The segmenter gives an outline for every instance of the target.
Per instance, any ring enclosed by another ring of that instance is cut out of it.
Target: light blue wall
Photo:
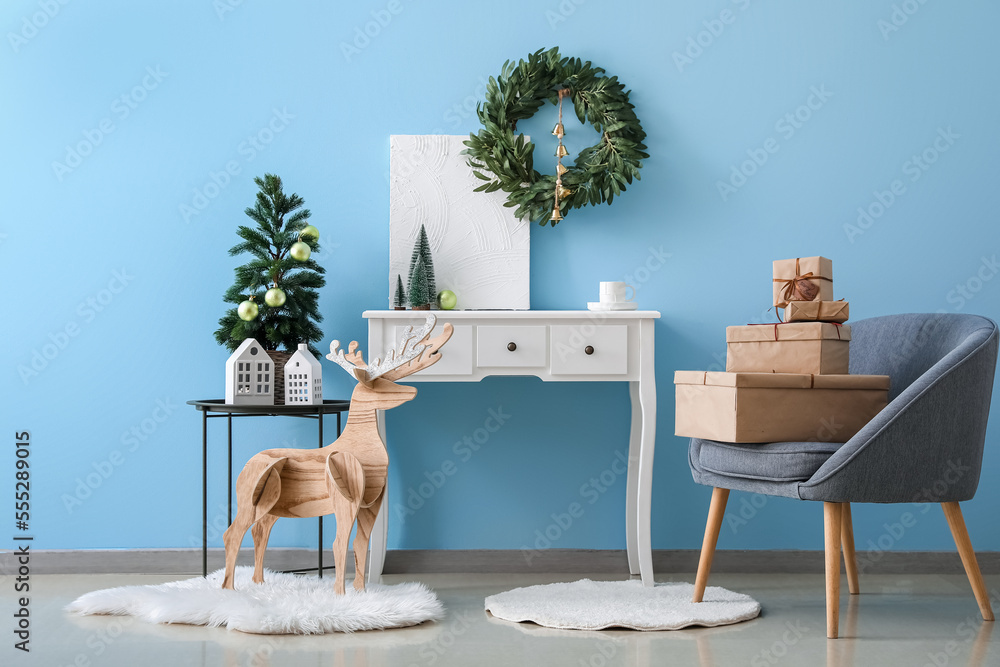
[[[326,339],[367,339],[361,311],[386,305],[389,134],[466,133],[478,129],[471,109],[503,62],[549,45],[600,65],[626,82],[649,137],[643,179],[611,207],[575,211],[559,227],[532,229],[532,306],[573,309],[594,298],[599,280],[628,279],[638,286],[640,304],[663,312],[656,326],[659,411],[653,513],[654,548],[698,548],[710,493],[689,479],[685,442],[673,433],[673,370],[721,367],[725,326],[768,319],[771,259],[819,254],[835,259],[837,296],[850,299],[854,318],[910,311],[962,311],[1000,318],[1000,279],[995,278],[998,161],[996,3],[979,1],[768,2],[451,2],[245,2],[220,16],[210,0],[165,3],[14,1],[3,4],[0,54],[4,203],[0,226],[0,260],[5,271],[1,498],[12,500],[13,433],[30,429],[32,440],[32,528],[38,548],[185,547],[200,538],[200,416],[183,401],[222,395],[225,352],[212,338],[236,261],[225,254],[254,194],[253,176],[273,171],[305,199],[325,237],[328,284],[321,297]],[[507,377],[464,386],[421,386],[419,399],[390,413],[392,510],[449,458],[459,471],[389,534],[392,548],[521,548],[573,501],[586,509],[552,546],[623,549],[624,478],[596,496],[580,494],[627,447],[628,401],[625,385],[551,384]],[[729,516],[744,511],[752,520],[723,530],[722,548],[821,548],[820,507],[773,498],[750,513],[750,497],[734,493]],[[1000,414],[994,414],[979,496],[965,510],[977,548],[999,550]],[[314,446],[313,425],[271,419],[237,423],[237,462],[281,442]],[[951,539],[936,509],[893,544],[897,549],[951,549]],[[878,540],[907,508],[867,506],[854,512],[859,548]],[[716,184],[769,140],[773,152],[748,180],[723,200]],[[467,462],[452,447],[481,427],[492,408],[511,417]],[[874,223],[851,237],[846,229],[897,178],[905,189]],[[275,530],[273,545],[312,545],[314,521],[282,521]],[[223,450],[212,453],[212,518],[224,521]],[[89,133],[98,145],[71,172],[57,175],[52,166]],[[956,137],[925,171],[914,172],[909,161],[950,130]],[[326,396],[348,396],[350,381],[325,360]],[[827,91],[806,120],[794,129],[781,120],[807,103],[815,90]],[[342,47],[379,17],[391,19],[347,58]],[[523,129],[546,140],[555,113],[549,106]],[[212,198],[187,222],[178,210],[207,189]],[[240,173],[216,191],[210,179],[231,161]],[[273,141],[254,151],[244,142],[273,124]],[[36,375],[20,377],[36,353],[52,356]],[[119,100],[133,92],[143,99],[128,109]],[[570,139],[592,136],[572,121]],[[224,423],[216,423],[211,438],[223,443]],[[696,43],[686,64],[674,57]],[[68,509],[66,498],[88,496]]]

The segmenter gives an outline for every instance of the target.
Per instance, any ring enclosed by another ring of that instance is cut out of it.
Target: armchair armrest
[[[997,327],[992,325],[976,329],[960,344],[909,385],[879,414],[826,461],[811,478],[799,485],[799,498],[835,502],[947,502],[968,500],[973,497],[978,486],[998,348]]]

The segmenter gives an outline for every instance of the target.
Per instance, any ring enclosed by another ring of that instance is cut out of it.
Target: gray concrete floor
[[[879,665],[931,667],[1000,665],[1000,632],[982,620],[964,575],[862,575],[860,596],[841,595],[841,638],[826,640],[822,574],[808,575],[717,574],[710,583],[754,596],[764,608],[760,618],[734,626],[665,632],[610,631],[592,632],[564,631],[495,620],[484,611],[485,596],[520,586],[579,579],[586,575],[429,574],[385,576],[384,583],[420,580],[436,591],[449,613],[444,621],[406,629],[327,636],[257,636],[215,628],[151,625],[125,617],[78,617],[63,612],[63,607],[84,592],[113,586],[160,583],[181,578],[175,575],[41,575],[31,577],[31,653],[13,650],[12,594],[5,586],[0,635],[6,638],[0,652],[0,664],[58,667],[140,666],[346,666],[559,665],[606,667],[613,665],[748,665],[752,667],[779,665]],[[1000,576],[986,576],[995,609],[1000,613]],[[658,581],[691,581],[685,576],[657,576]],[[606,575],[591,575],[592,579],[615,579]]]

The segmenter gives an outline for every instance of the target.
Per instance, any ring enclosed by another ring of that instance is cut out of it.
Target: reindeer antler
[[[420,353],[407,363],[399,364],[383,373],[381,377],[391,381],[395,381],[424,369],[436,363],[441,357],[439,350],[450,338],[453,333],[453,327],[451,323],[445,323],[440,334],[432,339],[426,339],[434,325],[434,315],[429,315],[427,324],[420,331],[427,331],[417,340],[426,342],[421,345],[413,345],[420,348]]]
[[[341,366],[357,379],[362,382],[369,382],[368,371],[361,352],[357,350],[359,343],[353,340],[349,345],[347,355],[342,349],[338,349],[340,344],[340,340],[335,340],[331,342],[330,348],[331,352],[325,357]]]
[[[360,350],[357,350],[358,346],[358,341],[352,341],[349,345],[348,354],[344,355],[346,360],[358,367],[367,367],[367,365]]]
[[[385,375],[391,371],[420,357],[427,346],[420,344],[434,328],[436,321],[436,316],[429,314],[424,324],[414,333],[412,325],[406,326],[402,332],[395,348],[388,352],[384,360],[375,357],[368,367],[370,380]]]
[[[339,348],[339,340],[332,341],[327,358],[341,366],[363,383],[367,384],[379,377],[393,381],[409,375],[436,363],[440,357],[439,348],[452,336],[453,328],[449,322],[445,324],[441,333],[433,339],[427,340],[436,323],[436,315],[429,314],[424,324],[415,331],[412,325],[405,327],[395,348],[389,351],[384,360],[375,357],[370,364],[365,364],[362,353],[357,351],[358,345],[357,341],[353,341],[349,344],[347,354]]]

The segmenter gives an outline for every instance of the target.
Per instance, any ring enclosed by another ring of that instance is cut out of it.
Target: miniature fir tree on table
[[[296,194],[287,195],[283,192],[281,178],[266,173],[263,178],[257,177],[255,181],[259,188],[255,206],[247,208],[244,212],[256,225],[238,227],[237,232],[242,241],[228,250],[231,256],[250,254],[251,260],[235,269],[235,282],[225,293],[224,300],[233,305],[220,320],[215,335],[217,342],[233,352],[247,338],[255,338],[267,350],[283,349],[290,353],[296,351],[298,343],[307,343],[312,354],[318,357],[321,353],[312,343],[321,339],[322,333],[317,323],[323,320],[318,308],[318,289],[325,286],[324,269],[309,257],[309,251],[319,250],[318,230],[307,222],[311,212],[303,207],[305,201]]]
[[[418,257],[416,263],[410,276],[410,285],[408,291],[409,304],[415,309],[429,309],[433,293],[429,286],[428,272],[426,263],[423,257]]]
[[[396,310],[405,310],[406,304],[406,298],[400,274],[397,274],[397,281],[395,293],[393,301],[393,305]]]
[[[422,223],[417,241],[414,246],[410,264],[407,291],[411,305],[418,306],[431,303],[437,293],[434,271],[429,242],[425,228]],[[430,296],[427,300],[418,303],[413,299],[414,283],[414,275],[418,264],[418,260],[422,260],[427,284],[427,289]]]

